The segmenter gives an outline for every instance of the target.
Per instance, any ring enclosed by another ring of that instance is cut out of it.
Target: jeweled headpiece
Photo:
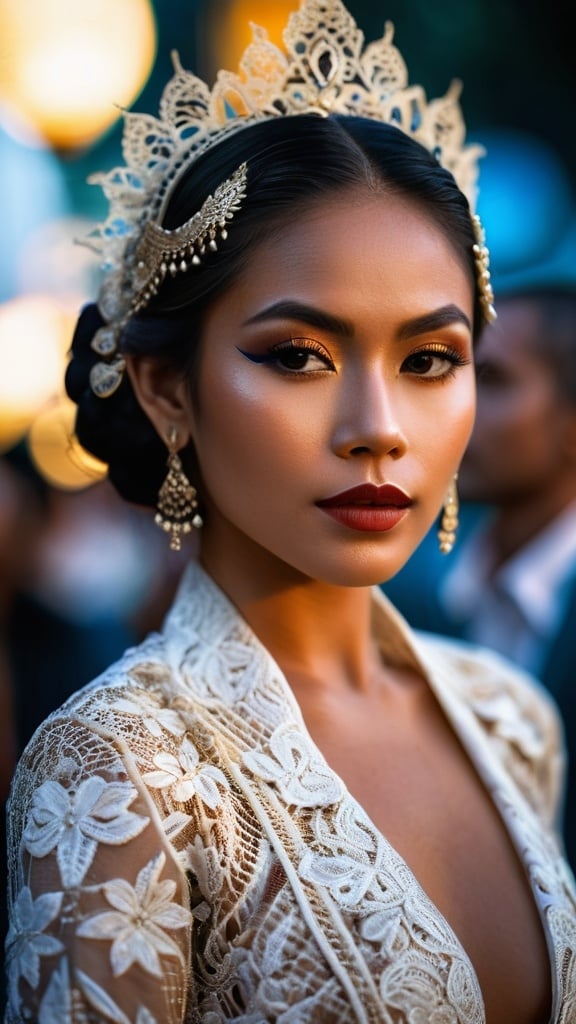
[[[223,138],[257,122],[283,116],[314,113],[362,116],[393,124],[425,146],[452,175],[474,211],[478,160],[483,153],[482,146],[465,144],[465,127],[459,103],[460,82],[454,81],[444,97],[428,102],[421,86],[409,85],[405,62],[393,42],[393,25],[387,21],[383,38],[364,47],[364,35],[340,0],[302,0],[300,9],[290,16],[283,34],[286,53],[270,42],[264,29],[253,25],[253,40],[241,58],[238,74],[220,70],[212,90],[199,78],[182,68],[177,55],[173,55],[175,73],[163,91],[158,118],[143,114],[126,113],[123,140],[124,166],[89,179],[101,185],[109,202],[109,217],[91,234],[91,244],[103,258],[104,277],[98,305],[106,323],[91,343],[103,360],[92,367],[91,388],[102,398],[113,392],[121,381],[124,364],[118,347],[121,329],[131,315],[142,309],[159,288],[166,275],[186,271],[201,259],[207,245],[214,248],[245,196],[246,170],[245,164],[215,191],[188,223],[170,232],[159,226],[173,186],[181,171]],[[486,248],[480,223],[475,217],[475,254],[482,307],[487,321],[495,317]]]

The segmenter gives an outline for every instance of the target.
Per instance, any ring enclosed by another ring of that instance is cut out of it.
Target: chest
[[[524,871],[499,814],[465,752],[432,695],[420,694],[415,702],[355,698],[342,705],[309,703],[305,697],[303,710],[311,735],[329,763],[378,828],[408,865],[420,885],[451,926],[473,963],[484,996],[487,1024],[539,1024],[548,1020],[550,1003],[550,969],[543,931]]]

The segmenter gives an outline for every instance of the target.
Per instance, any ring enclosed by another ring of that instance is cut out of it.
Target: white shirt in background
[[[441,584],[439,597],[446,611],[454,621],[464,625],[467,639],[492,648],[537,675],[543,666],[550,647],[561,624],[571,581],[576,573],[576,501],[492,575],[494,555],[490,540],[489,522],[484,522],[457,551],[457,559]]]

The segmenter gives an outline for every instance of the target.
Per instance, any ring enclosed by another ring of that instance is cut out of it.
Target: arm
[[[10,928],[7,940],[8,999],[7,1024],[27,1018],[48,1023],[93,1021],[145,1024],[176,1024],[183,1020],[189,972],[191,919],[187,878],[164,832],[161,815],[126,745],[101,735],[92,727],[70,718],[54,719],[36,735],[22,758],[14,780],[9,811]]]

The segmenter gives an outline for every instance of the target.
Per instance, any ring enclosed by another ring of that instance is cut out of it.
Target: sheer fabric
[[[187,571],[162,633],[153,635],[52,715],[36,733],[20,761],[11,792],[9,849],[11,925],[7,940],[9,1003],[5,1024],[31,1020],[44,1024],[181,1024],[187,1022],[254,1024],[372,1024],[483,1024],[484,1012],[479,984],[464,948],[403,861],[329,767],[307,733],[299,708],[281,671],[216,585],[195,563]],[[555,829],[563,770],[558,721],[546,694],[494,655],[435,638],[413,635],[379,590],[374,590],[375,628],[387,660],[423,669],[448,718],[494,799],[528,872],[551,952],[554,1024],[576,1020],[576,898],[574,882],[559,852]]]

